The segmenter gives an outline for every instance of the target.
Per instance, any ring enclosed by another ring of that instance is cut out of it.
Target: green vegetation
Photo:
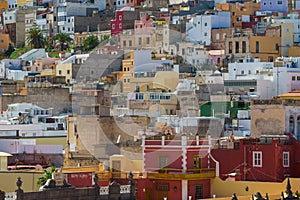
[[[55,42],[59,42],[58,43],[60,47],[60,50],[63,51],[67,49],[68,49],[70,44],[73,39],[67,34],[63,33],[58,33],[60,34],[55,35],[53,39],[54,39]]]
[[[46,41],[41,30],[40,31],[39,27],[35,26],[29,30],[28,33],[27,38],[26,36],[26,41],[31,47],[36,48],[43,48],[45,47],[45,43]]]
[[[15,59],[22,55],[23,54],[31,50],[33,48],[29,46],[24,46],[26,47],[16,48],[15,51],[11,53],[10,57],[11,59]]]
[[[55,172],[56,168],[56,167],[53,166],[47,170],[44,170],[44,176],[39,178],[37,184],[41,186],[45,184],[47,181],[47,180],[52,178],[52,173]]]
[[[15,50],[13,44],[9,43],[9,45],[8,49],[5,53],[6,56],[9,57],[10,57],[10,56]]]
[[[100,44],[100,42],[97,36],[92,35],[88,36],[84,41],[83,44],[83,50],[85,51],[89,51],[93,49]]]

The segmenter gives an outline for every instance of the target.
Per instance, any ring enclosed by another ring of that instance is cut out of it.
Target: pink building
[[[212,60],[213,64],[217,65],[218,66],[223,66],[223,60],[225,57],[225,51],[223,50],[211,50],[207,53],[209,54],[209,59]]]
[[[135,20],[134,27],[135,34],[152,34],[153,32],[153,19],[151,19],[149,15],[145,14],[146,15],[143,15],[141,20]]]

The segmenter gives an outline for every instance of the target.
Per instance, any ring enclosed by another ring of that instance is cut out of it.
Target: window
[[[112,29],[115,29],[115,24],[112,24]]]
[[[257,151],[253,151],[253,167],[262,167],[262,152]]]
[[[148,36],[146,39],[146,44],[150,44],[150,38]]]
[[[122,24],[120,23],[119,25],[119,29],[122,29]]]
[[[297,81],[300,81],[300,76],[297,76]]]
[[[168,157],[166,156],[159,156],[159,168],[164,168],[168,166]]]
[[[119,18],[120,22],[122,19],[122,15],[120,15]]]
[[[256,53],[259,53],[259,43],[260,42],[256,41]]]
[[[289,167],[290,163],[289,162],[289,152],[283,152],[283,167]]]
[[[207,32],[206,33],[205,31],[204,36],[207,36]]]
[[[266,3],[266,2],[264,2],[263,4],[265,7]]]
[[[229,54],[233,53],[232,52],[232,42],[230,40],[229,45]]]
[[[124,40],[123,43],[123,47],[126,47],[126,40]]]
[[[131,48],[132,44],[132,40],[129,40],[129,45]]]
[[[204,24],[205,28],[207,26],[207,22],[205,22]]]
[[[219,40],[220,38],[220,36],[218,32],[216,35],[216,40]]]
[[[292,76],[292,81],[295,81],[295,76]]]
[[[140,36],[138,39],[138,45],[142,45],[142,38]]]
[[[295,130],[294,129],[295,123],[294,122],[294,118],[295,117],[291,116],[289,118],[289,132],[294,135]]]
[[[200,185],[201,184],[197,185],[199,184],[195,185],[195,199],[203,199],[203,185],[202,184]]]
[[[130,83],[130,79],[127,79],[127,82]]]
[[[123,82],[126,83],[126,79],[124,79]]]
[[[235,53],[239,53],[239,41],[236,41],[235,44]]]
[[[248,70],[248,74],[251,74],[251,70]]]
[[[62,73],[61,69],[60,71],[59,69],[59,75],[63,74]]]
[[[246,53],[246,41],[242,41],[242,53]]]
[[[269,5],[272,5],[272,2],[269,2]]]
[[[278,5],[282,5],[282,0],[278,0],[277,3]]]
[[[241,70],[241,74],[244,74],[244,70]]]
[[[67,74],[70,74],[70,70],[67,70]]]
[[[226,33],[223,34],[223,39],[226,39]]]

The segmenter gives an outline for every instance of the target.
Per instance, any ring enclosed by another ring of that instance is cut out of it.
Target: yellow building
[[[122,62],[122,70],[123,74],[122,78],[123,88],[123,92],[132,92],[131,89],[131,81],[134,77],[134,51],[131,51],[130,54],[130,59],[124,60]]]
[[[121,155],[114,155],[110,156],[110,169],[112,169],[111,173],[111,177],[114,178],[127,178],[129,173],[131,172],[134,174],[140,174],[142,171],[142,160],[130,160],[125,157],[127,156]]]
[[[130,80],[130,91],[137,91],[141,92],[154,91],[165,91],[174,92],[178,84],[179,80],[179,73],[178,73],[174,71],[157,71],[154,77],[147,77],[149,76],[143,77],[135,77]]]
[[[130,92],[138,92],[161,91],[168,91],[172,92],[175,91],[179,81],[179,75],[177,72],[173,71],[159,71],[151,73],[146,73],[148,72],[135,74],[134,69],[134,51],[130,51],[130,58],[122,61],[122,73],[121,80],[123,84],[123,92],[127,93]]]
[[[0,13],[2,16],[3,12],[2,14],[3,11],[8,9],[8,1],[1,0],[0,3]]]
[[[17,0],[17,3],[18,7],[29,6],[33,6],[33,0]]]
[[[288,51],[288,57],[300,57],[300,46],[293,46],[289,48]]]
[[[269,27],[266,28],[265,35],[261,36],[255,35],[250,36],[250,52],[253,56],[255,58],[260,58],[261,62],[273,62],[277,57],[284,56],[288,56],[288,52],[289,48],[293,45],[293,35],[294,29],[293,24],[289,24],[282,23],[278,24],[273,24]]]
[[[66,83],[69,84],[71,82],[72,78],[72,63],[69,63],[65,64],[57,64],[56,67],[56,76],[65,76]]]
[[[281,46],[281,40],[280,36],[250,36],[250,51],[254,59],[255,58],[260,58],[260,61],[263,62],[273,62],[276,58],[281,56],[281,53],[279,49],[279,46]]]

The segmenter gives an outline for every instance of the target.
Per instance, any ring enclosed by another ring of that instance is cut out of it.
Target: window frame
[[[252,163],[253,167],[262,167],[262,160],[263,162],[262,157],[262,151],[253,151],[252,154]],[[259,155],[259,157],[257,157],[255,156]]]
[[[290,167],[290,152],[288,151],[284,151],[282,155],[283,164],[282,162],[283,166],[284,167]],[[285,157],[286,156],[288,157]]]

